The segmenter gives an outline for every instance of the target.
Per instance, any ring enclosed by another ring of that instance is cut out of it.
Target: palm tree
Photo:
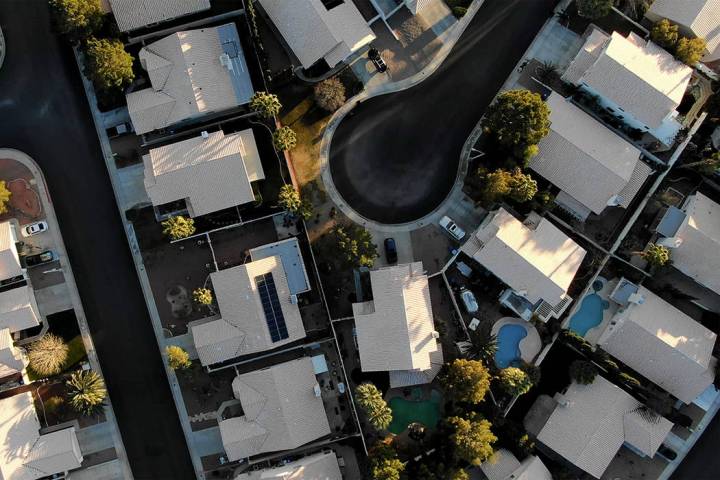
[[[69,348],[62,338],[50,333],[44,336],[30,345],[28,354],[30,366],[34,372],[43,377],[47,377],[61,372],[67,360]]]
[[[71,375],[70,379],[66,382],[67,390],[67,397],[71,406],[78,412],[86,416],[91,416],[99,413],[104,406],[104,401],[107,395],[107,391],[103,380],[94,370],[86,371],[78,370]]]
[[[492,334],[492,322],[486,318],[480,323],[475,331],[471,333],[471,344],[466,351],[467,358],[471,359],[480,360],[487,364],[491,364],[497,351],[497,340],[496,335]]]

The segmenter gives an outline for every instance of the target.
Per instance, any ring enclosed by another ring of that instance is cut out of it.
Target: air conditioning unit
[[[233,65],[228,54],[224,53],[220,55],[219,60],[221,65],[226,68],[230,71],[233,71]]]
[[[208,139],[209,137],[209,133],[207,131],[203,131],[202,130],[201,135],[203,139]]]
[[[440,336],[439,332],[435,331],[432,332],[432,337],[435,339],[439,339],[440,337]]]
[[[298,304],[298,298],[296,294],[291,294],[290,296],[290,300],[291,304],[295,305]]]
[[[316,383],[313,388],[314,389],[314,393],[316,397],[321,397],[321,387]]]

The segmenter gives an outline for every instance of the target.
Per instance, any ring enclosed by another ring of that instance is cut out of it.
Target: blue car
[[[398,259],[397,254],[397,250],[395,240],[392,238],[386,238],[384,241],[384,247],[387,261],[390,265],[396,263]]]

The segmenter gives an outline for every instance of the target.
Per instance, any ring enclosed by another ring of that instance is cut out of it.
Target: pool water
[[[392,433],[397,435],[403,432],[411,423],[418,422],[422,424],[429,429],[435,428],[440,419],[441,396],[437,391],[433,390],[429,399],[424,401],[410,400],[400,397],[392,398],[388,403],[392,411],[393,418],[388,430]]]
[[[520,341],[527,336],[527,331],[524,326],[516,324],[508,324],[501,327],[497,334],[497,350],[495,356],[495,362],[498,368],[506,368],[521,359],[521,353],[519,347]]]
[[[609,302],[605,301],[597,293],[592,293],[583,298],[580,308],[573,316],[570,321],[569,329],[580,336],[584,337],[590,329],[596,327],[602,322],[603,316],[603,311],[609,307]]]

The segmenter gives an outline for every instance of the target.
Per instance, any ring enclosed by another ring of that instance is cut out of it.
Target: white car
[[[48,230],[48,224],[44,221],[41,221],[29,224],[22,227],[21,230],[22,236],[29,237],[43,232]]]
[[[440,226],[450,234],[454,238],[459,241],[463,239],[465,235],[465,231],[458,226],[450,217],[444,216],[439,222]]]
[[[468,313],[472,314],[477,312],[479,308],[478,304],[474,295],[472,292],[466,289],[462,289],[460,293],[461,298],[465,308]]]

